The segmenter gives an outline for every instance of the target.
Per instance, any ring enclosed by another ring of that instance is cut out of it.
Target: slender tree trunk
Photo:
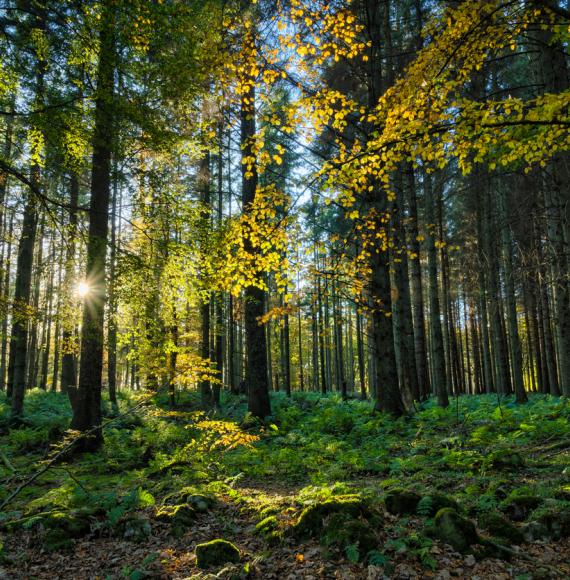
[[[267,355],[265,331],[265,326],[259,322],[264,313],[264,297],[265,291],[256,286],[248,285],[244,290],[245,308],[245,325],[247,358],[246,381],[248,392],[248,410],[252,415],[262,418],[271,414],[267,373]],[[242,181],[242,201],[244,214],[250,214],[253,209],[257,190],[258,176],[255,155],[254,140],[256,132],[255,109],[255,88],[254,79],[247,78],[241,102]],[[260,250],[253,245],[249,233],[245,231],[244,238],[244,248],[247,253],[254,255]],[[252,38],[246,42],[253,43]]]
[[[91,179],[91,193],[87,250],[86,280],[89,285],[89,292],[85,299],[83,308],[80,368],[80,380],[73,406],[72,428],[84,432],[89,432],[89,436],[82,439],[78,447],[83,450],[97,449],[103,442],[102,432],[99,428],[102,419],[101,406],[104,335],[104,310],[106,299],[105,265],[108,234],[108,220],[110,189],[111,158],[114,139],[113,98],[115,62],[115,7],[112,0],[103,0],[99,34],[100,43],[98,61]]]
[[[420,259],[421,255],[420,239],[418,223],[418,215],[416,191],[416,185],[414,177],[413,168],[408,168],[408,180],[410,223],[410,235],[409,240],[412,256],[410,260],[411,293],[413,317],[414,343],[419,389],[421,398],[429,397],[431,390],[427,360],[427,352],[425,326],[425,315],[423,293],[423,284]]]
[[[74,314],[75,292],[74,284],[75,278],[75,262],[77,227],[77,212],[79,193],[79,181],[76,173],[72,172],[70,176],[70,185],[69,222],[66,243],[65,271],[63,291],[64,297],[63,328],[62,339],[63,351],[61,365],[61,391],[71,395],[76,393],[77,377],[77,359],[75,351],[75,327]]]
[[[447,377],[445,369],[443,338],[437,274],[437,256],[435,242],[435,235],[428,235],[427,242],[428,270],[428,288],[430,319],[430,325],[432,349],[432,384],[440,406],[445,407],[449,405],[447,390]],[[427,225],[435,227],[435,198],[432,185],[431,177],[426,173],[424,177],[425,201],[425,212]]]
[[[14,221],[14,212],[11,213],[8,231],[8,239],[6,247],[6,258],[4,262],[4,270],[2,273],[4,277],[3,286],[6,303],[9,303],[10,289],[10,279],[12,256],[12,241]],[[5,315],[2,322],[2,336],[0,358],[0,390],[4,391],[7,387],[6,379],[8,346],[8,316]]]
[[[110,247],[109,270],[109,279],[108,300],[109,304],[108,313],[108,379],[109,399],[113,405],[117,406],[117,322],[118,306],[115,289],[117,244],[117,217],[119,177],[118,172],[118,160],[116,155],[114,155],[113,162],[113,173],[111,213],[111,232]]]

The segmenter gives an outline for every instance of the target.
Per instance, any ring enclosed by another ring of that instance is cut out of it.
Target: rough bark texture
[[[106,0],[103,5],[99,36],[100,40],[96,98],[91,179],[91,193],[87,253],[86,279],[90,289],[83,306],[79,387],[74,398],[71,428],[84,432],[89,432],[89,436],[82,439],[79,447],[85,450],[96,449],[102,443],[101,420],[101,401],[104,337],[104,311],[106,296],[105,264],[108,234],[108,220],[110,189],[110,174],[113,137],[113,93],[115,62],[115,30],[114,5],[112,0]]]

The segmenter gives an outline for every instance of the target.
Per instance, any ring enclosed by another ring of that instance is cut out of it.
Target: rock
[[[479,539],[475,526],[470,520],[464,518],[451,508],[443,508],[436,513],[434,524],[437,537],[446,543],[450,545],[456,550],[460,552],[464,552],[468,550],[471,545],[478,543]]]
[[[215,506],[216,502],[215,498],[201,494],[191,494],[186,497],[186,503],[193,508],[196,512],[206,512]]]
[[[514,544],[521,544],[524,540],[524,536],[522,532],[501,514],[495,511],[493,511],[483,515],[479,518],[479,526],[488,531],[491,535]]]
[[[330,517],[324,529],[321,538],[322,543],[329,547],[333,546],[343,550],[350,546],[354,546],[358,553],[358,560],[363,561],[367,556],[370,551],[378,548],[378,540],[374,531],[370,525],[364,520],[358,519],[347,519],[344,514],[335,514]]]
[[[541,515],[537,520],[530,522],[523,527],[524,538],[528,541],[545,540],[558,540],[570,536],[570,508],[559,510],[552,510]]]
[[[415,513],[418,505],[422,499],[420,495],[413,491],[400,489],[393,489],[387,493],[384,499],[386,509],[390,514],[397,515],[403,515]]]
[[[459,506],[455,500],[441,493],[433,493],[422,497],[416,508],[417,513],[421,515],[434,516],[441,508],[451,508],[459,512]]]
[[[350,518],[354,518],[360,515],[365,515],[368,511],[366,506],[362,499],[355,495],[346,495],[316,503],[305,508],[300,515],[292,530],[297,537],[310,537],[321,536],[322,531],[325,518],[329,517],[334,514],[343,514]]]
[[[381,514],[370,508],[360,497],[353,495],[347,495],[317,503],[304,509],[292,530],[293,535],[299,538],[315,537],[319,539],[323,545],[343,550],[351,546],[351,550],[357,549],[355,555],[359,561],[364,560],[369,552],[379,546],[374,528],[380,525],[382,521]]]
[[[470,554],[466,556],[464,560],[465,565],[469,567],[473,567],[476,563],[476,561],[475,557],[471,554]]]
[[[55,550],[70,547],[73,540],[87,535],[91,529],[89,521],[85,514],[78,510],[77,512],[53,512],[41,519],[41,524],[44,529],[43,543],[45,548],[49,550]]]
[[[168,506],[163,506],[156,511],[155,517],[160,521],[171,523],[171,532],[175,537],[179,537],[183,535],[187,528],[191,526],[195,518],[195,509],[187,504],[180,504],[182,505]]]
[[[240,559],[240,553],[238,549],[234,544],[222,539],[216,539],[209,542],[196,545],[196,562],[198,567],[202,568],[206,568],[227,563],[237,563]]]
[[[501,510],[508,514],[510,519],[514,521],[523,521],[528,517],[529,513],[541,505],[543,501],[542,498],[531,495],[520,495],[512,494],[501,503]]]
[[[152,534],[152,529],[149,521],[145,518],[135,516],[131,516],[124,520],[119,525],[119,529],[124,539],[130,540],[136,542],[141,542],[148,538]]]
[[[279,523],[278,519],[274,516],[268,516],[259,522],[255,527],[256,532],[268,541],[272,542],[281,539],[282,535],[279,531]]]

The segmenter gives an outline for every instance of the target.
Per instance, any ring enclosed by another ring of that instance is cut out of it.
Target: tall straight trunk
[[[506,319],[511,355],[512,376],[516,398],[516,401],[521,404],[527,402],[527,397],[524,386],[522,362],[522,351],[518,326],[513,266],[512,247],[512,240],[511,233],[507,217],[507,203],[505,197],[505,192],[499,187],[498,203],[499,215],[499,221],[501,228],[502,256],[505,274],[506,306]]]
[[[312,340],[311,358],[312,362],[312,374],[311,387],[313,391],[318,392],[320,389],[319,366],[319,335],[318,318],[317,297],[313,295],[311,305],[311,318]]]
[[[82,432],[89,432],[89,436],[82,439],[78,447],[84,450],[94,450],[104,442],[100,427],[102,418],[101,403],[104,337],[104,311],[106,299],[106,253],[108,237],[108,214],[109,210],[111,159],[114,137],[114,108],[113,104],[115,61],[115,6],[112,0],[103,0],[99,34],[99,46],[95,108],[91,178],[91,193],[86,263],[86,280],[89,285],[89,291],[83,306],[79,385],[74,400],[71,427]]]
[[[252,415],[262,418],[271,414],[267,368],[266,328],[260,321],[264,313],[264,290],[256,286],[249,285],[244,289],[245,311],[245,325],[247,360],[246,375],[246,381],[248,393],[248,410]],[[249,215],[253,210],[257,191],[258,177],[254,138],[256,134],[255,107],[255,83],[253,78],[247,78],[241,100],[241,114],[242,174],[242,203],[244,215]],[[251,238],[246,231],[244,238],[244,248],[247,253],[253,255],[258,254],[260,250],[252,244]],[[248,41],[253,43],[252,38]]]
[[[570,279],[568,275],[570,271],[570,224],[567,219],[568,206],[570,205],[570,156],[567,151],[555,155],[550,165],[544,185],[544,199],[546,214],[546,231],[548,243],[547,248],[549,257],[553,296],[554,324],[556,339],[560,391],[566,396],[570,396]],[[566,47],[559,41],[554,39],[552,33],[547,31],[539,31],[539,49],[541,53],[541,75],[546,93],[560,94],[567,90],[570,85],[570,77],[567,64]]]
[[[220,382],[216,382],[213,386],[213,399],[215,405],[220,406],[220,384],[224,383],[226,378],[224,374],[224,358],[223,356],[225,331],[223,310],[224,296],[222,292],[218,292],[213,296],[214,304],[215,332],[214,339],[214,360],[218,374],[217,377]],[[223,202],[223,159],[221,146],[223,135],[223,128],[220,123],[218,130],[218,136],[220,148],[217,158],[217,189],[218,195],[216,220],[219,228],[222,224]]]
[[[117,219],[121,216],[117,216],[119,180],[118,167],[118,160],[115,154],[113,159],[111,228],[109,267],[108,312],[108,374],[108,379],[109,399],[113,405],[117,405],[117,325],[118,305],[115,289],[117,244]]]
[[[10,292],[10,278],[12,258],[12,241],[14,221],[14,214],[12,211],[10,218],[6,248],[6,258],[4,261],[3,281],[4,297],[7,303],[9,302]],[[7,386],[6,379],[8,347],[8,317],[6,314],[3,319],[1,328],[2,336],[0,355],[0,390],[4,391]]]
[[[377,359],[375,367],[376,396],[375,409],[387,412],[397,416],[402,414],[405,410],[398,382],[392,313],[392,298],[390,280],[390,268],[388,252],[379,247],[372,247],[369,263],[371,273],[368,290],[372,306],[372,338],[374,345],[374,352]],[[369,42],[369,60],[367,70],[367,108],[373,110],[384,90],[393,83],[394,76],[391,66],[387,66],[383,75],[384,61],[389,59],[391,50],[390,29],[390,1],[366,0],[366,20],[365,27]],[[375,182],[367,195],[366,204],[373,217],[377,232],[385,230],[384,221],[388,216],[389,206],[387,193],[381,183]]]
[[[297,273],[297,282],[298,304],[297,316],[298,330],[298,346],[299,368],[299,391],[305,391],[304,368],[303,356],[302,333],[301,310],[301,302],[300,298],[301,294],[300,279],[300,275],[298,270]],[[300,255],[297,255],[298,260]]]
[[[330,388],[327,378],[325,348],[325,324],[323,310],[321,284],[320,276],[317,276],[317,292],[318,314],[319,323],[318,328],[320,361],[321,377],[321,392],[324,396]]]
[[[432,350],[432,385],[440,406],[444,407],[448,406],[447,378],[444,357],[444,349],[437,272],[437,255],[434,235],[432,234],[426,239],[428,263],[428,289],[430,320],[430,327]],[[425,217],[427,224],[435,225],[435,199],[431,177],[426,173],[424,179]]]
[[[467,381],[466,382],[467,392],[474,395],[475,391],[473,387],[473,375],[472,371],[470,347],[469,330],[469,324],[467,312],[467,300],[465,286],[463,284],[463,294],[462,298],[463,312],[463,329],[465,348],[465,372]]]
[[[323,303],[324,315],[324,323],[323,330],[324,328],[325,360],[325,365],[328,389],[332,392],[339,386],[333,382],[332,363],[331,359],[332,355],[332,339],[330,313],[329,301],[330,297],[329,287],[330,283],[327,276],[325,276],[324,283],[324,299]]]
[[[291,396],[291,370],[290,351],[290,339],[289,316],[286,311],[283,315],[282,325],[280,328],[280,371],[283,383],[283,386],[287,396]],[[281,309],[285,307],[283,295],[280,295],[280,303]],[[287,287],[283,292],[287,293]]]
[[[46,305],[44,319],[44,324],[45,332],[42,338],[41,363],[39,387],[46,392],[47,388],[48,371],[51,343],[53,314],[54,282],[56,264],[55,259],[56,255],[55,246],[55,234],[52,242],[52,246],[50,254],[50,262],[48,266],[50,272],[46,292]]]
[[[58,271],[57,293],[58,295],[55,317],[54,342],[54,350],[51,389],[52,392],[56,392],[59,378],[60,360],[61,319],[62,297],[62,285],[64,257],[64,245],[62,242],[59,254],[58,261],[59,266]]]
[[[481,352],[480,341],[477,330],[477,326],[475,318],[475,310],[474,303],[470,301],[470,306],[469,317],[471,333],[471,341],[473,353],[474,371],[474,385],[473,394],[479,394],[484,392],[483,376],[480,352]]]
[[[423,285],[420,256],[421,252],[418,219],[417,196],[413,168],[408,168],[409,215],[410,221],[410,233],[409,240],[412,257],[409,262],[411,287],[411,294],[413,319],[414,344],[419,390],[421,398],[429,397],[431,390],[428,370],[425,325],[426,318],[425,314],[423,292]]]
[[[347,398],[347,388],[343,355],[344,356],[342,326],[342,319],[340,311],[340,301],[337,294],[336,282],[333,279],[332,284],[333,319],[333,331],[335,362],[337,389],[341,391],[342,397],[345,401]]]
[[[271,320],[268,320],[266,327],[267,358],[268,372],[268,382],[270,389],[273,382],[273,362],[272,341],[273,325]],[[265,293],[265,307],[264,305],[265,311],[269,311],[269,293]],[[279,391],[279,386],[278,381],[273,386],[274,390]],[[279,345],[281,350],[281,343],[280,345]]]
[[[554,334],[552,330],[551,319],[550,303],[546,287],[544,283],[539,286],[540,300],[540,307],[545,350],[546,366],[548,373],[548,381],[550,394],[557,396],[561,394],[559,379],[557,371],[557,365],[556,352],[554,342]],[[540,275],[543,281],[545,277],[543,270]]]
[[[543,341],[541,337],[540,325],[538,317],[535,292],[532,287],[533,282],[530,280],[523,284],[525,308],[525,312],[528,313],[528,331],[531,338],[534,356],[534,365],[536,369],[536,378],[537,390],[542,393],[548,393],[548,379],[546,375],[546,370],[544,366]]]
[[[75,352],[75,322],[73,314],[75,298],[75,290],[74,286],[75,276],[75,258],[78,217],[79,183],[78,175],[72,171],[70,178],[69,220],[66,243],[65,272],[63,286],[63,300],[64,304],[62,341],[63,349],[61,364],[61,392],[66,393],[75,393],[77,382],[77,358]]]
[[[33,193],[29,192],[24,211],[21,235],[18,248],[12,318],[12,326],[10,340],[10,351],[8,369],[8,382],[7,393],[11,400],[11,417],[18,422],[23,414],[24,404],[24,396],[26,385],[26,362],[28,358],[28,317],[25,311],[30,305],[32,274],[35,241],[37,232],[38,212],[37,201]],[[35,187],[40,187],[40,167],[35,164],[32,168],[32,181]]]
[[[210,153],[206,151],[199,164],[197,183],[198,188],[202,205],[201,222],[203,241],[204,245],[211,228],[211,198],[210,181],[211,177],[210,172]],[[210,292],[206,298],[202,298],[200,306],[201,334],[201,341],[200,352],[203,360],[211,360],[210,347],[210,337],[211,333],[210,314]],[[206,378],[200,381],[200,389],[201,403],[203,407],[208,408],[214,404],[210,380]],[[205,261],[205,255],[200,258]]]
[[[45,232],[45,219],[41,219],[38,240],[36,244],[35,270],[32,275],[32,287],[31,291],[32,295],[32,310],[34,314],[31,320],[30,327],[30,333],[28,354],[28,358],[26,368],[27,388],[35,388],[37,385],[37,381],[39,361],[40,354],[38,350],[38,316],[40,308],[41,285],[44,269],[43,241]]]
[[[357,344],[358,366],[358,373],[360,384],[360,395],[362,400],[366,400],[367,396],[366,382],[365,380],[366,366],[364,355],[364,335],[363,328],[362,315],[357,309],[356,318],[356,338]]]
[[[489,328],[489,315],[487,307],[488,281],[487,273],[489,269],[485,247],[485,205],[481,191],[482,189],[486,190],[484,183],[484,177],[481,168],[478,164],[473,170],[470,181],[470,187],[475,197],[476,203],[477,252],[479,276],[479,287],[478,298],[481,330],[480,336],[482,355],[483,376],[485,392],[490,393],[494,391],[495,384],[494,380],[491,355]]]
[[[400,171],[395,179],[396,199],[392,213],[392,220],[394,235],[395,253],[394,257],[395,281],[394,303],[396,307],[396,323],[400,329],[398,333],[400,344],[400,362],[402,382],[401,390],[411,401],[420,399],[413,324],[409,282],[407,242],[404,224],[404,190],[403,171]]]

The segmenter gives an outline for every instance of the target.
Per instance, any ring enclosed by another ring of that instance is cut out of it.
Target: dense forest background
[[[39,482],[60,489],[81,477],[68,464],[84,470],[82,452],[111,455],[134,444],[148,462],[177,448],[184,438],[178,433],[160,452],[149,443],[179,422],[203,427],[191,436],[199,456],[222,453],[210,438],[220,438],[227,476],[267,476],[231,458],[237,447],[246,455],[283,429],[302,429],[313,420],[314,433],[347,437],[367,417],[375,417],[375,434],[414,447],[411,421],[426,422],[426,433],[449,432],[445,449],[463,453],[466,418],[495,424],[494,438],[470,440],[487,457],[505,442],[508,459],[473,460],[478,469],[523,468],[524,456],[513,448],[538,445],[556,464],[567,454],[570,377],[570,79],[568,56],[570,5],[559,1],[299,0],[99,0],[3,0],[0,9],[0,429],[5,477],[0,499],[7,521],[29,521],[18,506]],[[374,429],[351,442],[367,459],[336,457],[343,476],[326,476],[321,483],[342,479],[362,460],[362,474],[382,472],[364,442]],[[341,545],[351,563],[367,561],[362,538]],[[544,492],[567,515],[568,485]],[[142,420],[144,446],[132,432],[120,445],[116,434]],[[266,461],[297,463],[288,446]],[[374,548],[368,565],[385,570],[386,555]],[[527,484],[555,477],[549,470],[538,476],[520,475]],[[131,509],[148,507],[141,487]],[[310,430],[299,436],[302,457],[311,438]],[[390,447],[376,440],[377,460]]]

